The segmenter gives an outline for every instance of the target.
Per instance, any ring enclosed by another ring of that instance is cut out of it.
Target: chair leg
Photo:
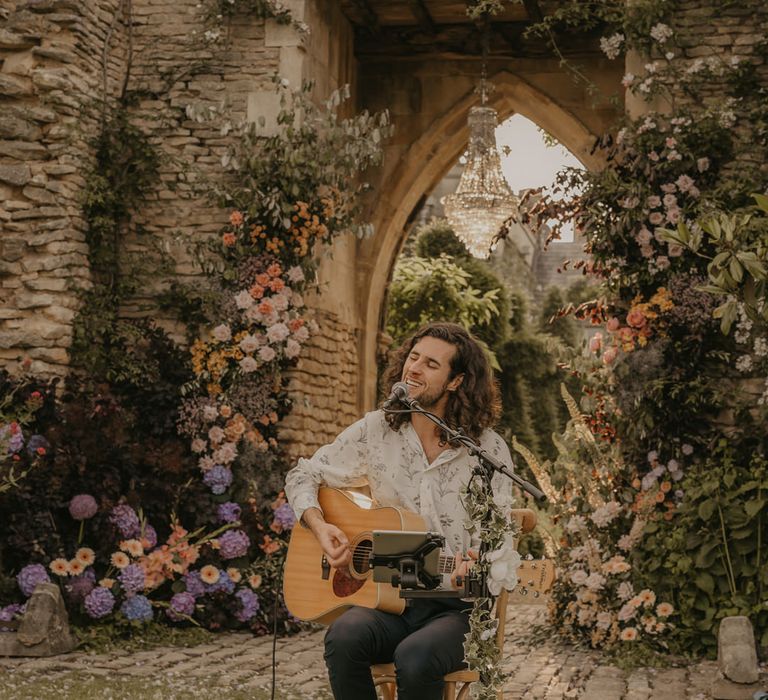
[[[456,700],[456,681],[446,681],[444,685],[444,689],[443,700]]]
[[[466,700],[469,696],[472,684],[469,682],[464,684],[459,693],[456,700]]]
[[[375,685],[380,689],[383,700],[396,700],[396,687],[394,683],[390,682],[382,682]]]

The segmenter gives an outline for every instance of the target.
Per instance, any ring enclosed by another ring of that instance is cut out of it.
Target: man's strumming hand
[[[304,514],[303,519],[305,523],[312,531],[326,555],[330,565],[336,569],[345,568],[351,563],[351,552],[348,539],[344,532],[335,525],[325,521],[320,510],[316,508],[309,508]]]

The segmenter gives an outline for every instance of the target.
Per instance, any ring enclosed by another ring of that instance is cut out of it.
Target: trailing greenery
[[[679,648],[688,652],[715,654],[717,649],[717,628],[723,617],[735,615],[748,616],[757,632],[759,645],[768,647],[768,612],[765,602],[768,591],[768,567],[765,543],[768,539],[768,461],[759,444],[753,444],[754,452],[748,457],[748,450],[734,448],[728,438],[721,438],[712,452],[693,465],[680,485],[686,496],[670,526],[656,520],[647,525],[644,555],[638,559],[638,566],[646,580],[651,581],[675,604],[680,616],[680,630],[676,641]]]

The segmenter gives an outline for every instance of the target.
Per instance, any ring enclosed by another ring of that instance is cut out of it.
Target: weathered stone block
[[[52,89],[66,90],[71,87],[71,82],[68,78],[66,72],[62,69],[37,69],[32,72],[32,79],[35,85],[40,88],[46,90],[54,90]]]
[[[744,684],[731,681],[724,677],[720,671],[713,682],[711,689],[711,697],[715,700],[752,700],[754,693],[762,689],[761,684],[757,683]]]
[[[73,52],[63,49],[45,48],[37,47],[32,49],[32,53],[37,57],[57,61],[64,63],[70,63],[76,60],[76,56]]]
[[[60,589],[55,583],[44,583],[38,585],[27,603],[27,609],[20,623],[18,632],[8,632],[0,633],[0,656],[49,656],[70,652],[76,645],[76,641],[69,628],[68,617]]]
[[[47,153],[46,148],[40,144],[23,141],[0,141],[0,156],[5,156],[20,160],[26,161],[44,157]]]
[[[0,94],[14,97],[31,95],[33,91],[30,81],[18,78],[0,72]]]
[[[32,142],[36,142],[42,138],[42,132],[40,128],[26,120],[7,114],[0,114],[0,138]]]
[[[49,191],[42,187],[27,186],[23,189],[22,194],[29,199],[35,202],[50,204],[54,204],[56,200],[55,196]]]
[[[0,164],[0,181],[19,186],[25,185],[31,178],[30,166],[21,164],[15,165]]]
[[[39,42],[33,37],[23,35],[10,31],[6,29],[0,28],[0,49],[7,49],[16,50],[33,47]]]
[[[284,47],[301,46],[304,42],[303,38],[291,24],[281,24],[272,18],[265,21],[265,46],[270,47]]]
[[[7,238],[3,239],[0,239],[0,259],[10,262],[20,260],[24,255],[27,247],[26,243],[23,239],[15,238]]]
[[[730,616],[724,618],[721,623],[718,634],[718,661],[719,667],[725,677],[732,681],[739,683],[755,683],[759,676],[754,634],[751,622],[746,616]]]

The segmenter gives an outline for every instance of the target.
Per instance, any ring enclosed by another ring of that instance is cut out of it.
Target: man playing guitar
[[[340,527],[325,521],[317,496],[320,485],[342,488],[367,480],[373,497],[379,505],[402,507],[421,515],[430,530],[443,534],[448,551],[458,562],[451,581],[466,573],[469,559],[479,546],[464,529],[465,512],[460,500],[461,491],[471,477],[473,465],[466,448],[446,443],[436,426],[422,414],[376,410],[343,431],[332,444],[320,448],[311,459],[301,459],[286,477],[286,495],[301,523],[313,532],[333,568],[345,568],[351,561],[350,542]],[[444,675],[464,667],[463,641],[469,629],[469,603],[458,599],[414,599],[401,615],[356,606],[347,610],[330,625],[325,640],[325,658],[335,700],[374,700],[376,695],[370,670],[371,664],[395,661],[398,695],[401,700],[441,700]],[[410,397],[453,427],[459,426],[493,456],[506,465],[513,463],[507,445],[491,428],[499,416],[501,402],[486,355],[475,339],[461,326],[450,323],[433,323],[420,329],[398,349],[384,377],[390,387],[399,380],[408,384]],[[498,474],[493,480],[495,498],[505,513],[511,508],[511,481]]]

